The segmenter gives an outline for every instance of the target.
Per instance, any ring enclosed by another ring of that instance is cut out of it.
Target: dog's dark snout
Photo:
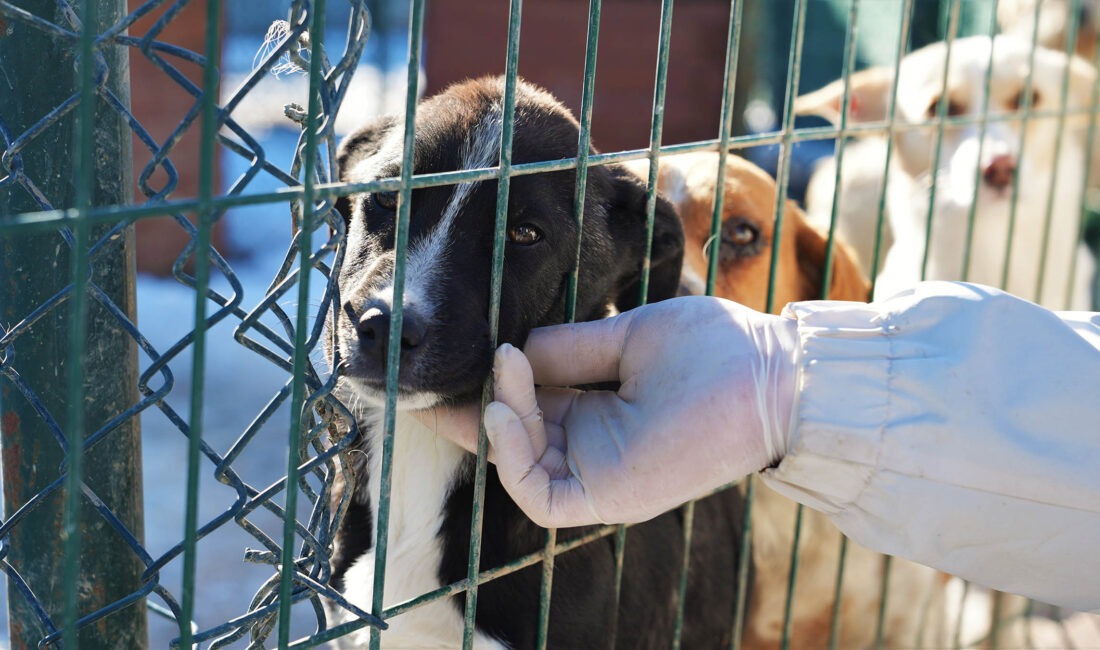
[[[359,336],[360,345],[372,355],[380,359],[384,358],[387,352],[391,321],[391,308],[381,301],[371,301],[366,306],[356,325],[356,329]],[[426,328],[422,320],[415,311],[407,309],[403,313],[401,343],[402,353],[407,353],[420,346],[425,340]]]
[[[994,157],[986,166],[983,171],[983,179],[990,186],[996,189],[1004,189],[1012,182],[1016,169],[1016,163],[1013,156],[1006,154],[1002,154]]]
[[[423,342],[426,332],[422,320],[415,313],[405,312],[403,316],[402,325],[402,335],[401,342],[403,351],[412,349],[417,347]]]

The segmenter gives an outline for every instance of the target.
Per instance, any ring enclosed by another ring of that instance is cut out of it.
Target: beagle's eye
[[[543,234],[534,226],[527,223],[523,223],[510,228],[507,234],[509,242],[522,246],[529,246],[541,241]]]
[[[1008,105],[1009,109],[1013,111],[1018,111],[1024,107],[1026,94],[1022,90],[1014,96]],[[1040,101],[1040,94],[1035,90],[1031,91],[1029,107],[1034,110],[1038,105]]]
[[[722,239],[723,243],[729,244],[735,246],[742,247],[750,245],[756,242],[760,234],[758,229],[752,224],[746,221],[738,219],[735,223],[731,224],[732,228],[724,228]]]
[[[398,194],[395,190],[390,192],[375,192],[370,195],[370,200],[373,205],[382,210],[393,212],[397,210]]]
[[[964,105],[950,98],[947,98],[946,117],[957,117],[963,115],[966,109]],[[945,100],[942,96],[934,99],[927,111],[927,119],[933,119],[939,117],[942,102]]]
[[[726,220],[722,227],[721,237],[720,258],[737,259],[751,257],[760,253],[764,248],[766,243],[760,228],[755,222],[743,217],[733,217]]]

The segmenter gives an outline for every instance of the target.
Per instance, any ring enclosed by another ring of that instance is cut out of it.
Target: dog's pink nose
[[[1001,154],[994,157],[990,163],[983,169],[983,180],[990,186],[996,189],[1004,189],[1012,182],[1016,169],[1016,163],[1013,156],[1006,154]]]

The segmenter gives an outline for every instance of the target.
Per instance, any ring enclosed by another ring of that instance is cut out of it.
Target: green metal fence
[[[334,121],[371,30],[364,1],[347,0],[349,33],[344,43],[325,43],[325,0],[293,0],[286,34],[227,99],[218,100],[221,2],[206,4],[207,47],[198,55],[157,39],[162,30],[189,4],[187,0],[149,0],[128,13],[122,2],[59,0],[0,1],[0,67],[11,90],[0,91],[0,255],[0,369],[5,505],[0,531],[0,565],[7,576],[12,646],[61,643],[66,647],[143,647],[147,609],[174,622],[179,646],[309,647],[371,625],[371,647],[384,644],[386,620],[432,601],[465,593],[465,647],[472,647],[479,585],[524,568],[541,565],[539,647],[546,647],[555,556],[597,539],[613,538],[620,585],[628,527],[609,526],[568,542],[547,531],[544,549],[500,567],[480,570],[482,507],[486,478],[486,438],[479,438],[468,575],[464,579],[403,603],[383,607],[400,340],[404,264],[396,265],[388,363],[386,414],[372,612],[360,612],[328,585],[333,534],[347,504],[331,501],[339,457],[357,435],[350,412],[332,396],[335,378],[315,369],[310,355],[322,343],[324,314],[339,299],[335,279],[343,260],[344,221],[331,209],[336,197],[353,192],[398,191],[397,259],[403,259],[408,243],[410,193],[415,188],[499,179],[490,308],[491,338],[496,342],[510,177],[551,171],[576,170],[575,220],[580,221],[590,167],[648,157],[647,238],[652,239],[657,173],[661,157],[691,151],[718,150],[718,188],[725,182],[725,158],[762,145],[777,146],[776,232],[781,231],[798,143],[836,140],[837,169],[841,169],[847,136],[895,133],[896,119],[872,126],[796,127],[793,104],[806,63],[809,0],[791,2],[789,20],[760,20],[768,5],[731,1],[722,102],[711,140],[665,145],[662,133],[674,1],[662,0],[658,39],[659,47],[648,149],[590,154],[591,114],[596,97],[601,1],[591,0],[576,158],[514,165],[510,154],[523,1],[510,0],[503,129],[499,163],[490,169],[414,175],[412,156],[426,1],[410,0],[403,170],[396,178],[353,184],[336,183]],[[203,425],[208,330],[222,322],[233,323],[235,339],[286,376],[285,384],[229,449],[221,453],[206,441]],[[175,266],[175,278],[195,292],[190,331],[166,349],[150,344],[134,319],[133,224],[140,219],[172,216],[192,239]],[[184,535],[168,552],[154,557],[143,544],[138,418],[151,409],[163,413],[187,440]],[[248,310],[230,262],[211,246],[212,227],[232,207],[264,204],[294,223],[284,263],[255,307]],[[208,627],[195,625],[197,547],[213,533],[228,525],[242,528],[261,548],[227,550],[270,567],[271,577],[251,600],[242,595],[242,613]],[[303,133],[291,164],[284,169],[233,117],[244,97],[287,56],[309,74],[308,103],[294,111]],[[735,107],[744,82],[760,83],[752,53],[739,48],[746,19],[790,35],[778,124],[772,132],[745,134]],[[147,57],[195,99],[184,121],[167,141],[155,142],[129,110],[127,57]],[[990,34],[998,3],[891,1],[900,58],[929,23],[950,41],[966,24]],[[248,484],[233,465],[281,407],[287,408],[285,478],[261,489]],[[203,133],[200,191],[194,199],[171,198],[178,173],[171,160],[179,134],[195,127]],[[857,67],[861,19],[883,2],[831,2],[844,9],[842,79]],[[738,609],[729,615],[734,647],[740,647],[746,621],[752,516],[749,508],[743,532]],[[208,470],[238,495],[231,508],[205,520],[200,515],[200,473]],[[176,410],[164,399],[174,384],[171,361],[190,356],[193,376],[187,413]],[[212,161],[219,155],[247,159],[250,171],[224,191],[216,187]],[[130,137],[154,154],[152,162],[137,175],[145,201],[130,205]],[[789,638],[799,556],[797,526],[791,553],[783,646],[805,642]],[[353,610],[358,620],[332,628],[321,605],[324,599]],[[182,588],[174,594],[160,578],[165,566],[182,558]],[[667,560],[682,567],[676,647],[679,643],[690,557]],[[165,10],[146,37],[130,37],[128,28],[155,10]],[[248,184],[261,171],[280,180],[285,189],[257,193]],[[935,116],[941,141],[946,126],[960,123],[942,101]],[[305,609],[312,628],[296,639],[291,614]],[[716,193],[711,237],[720,233],[724,194]],[[263,512],[282,520],[277,536],[255,522]],[[203,67],[203,84],[192,84],[180,70],[184,64]],[[693,505],[684,506],[685,549],[691,546]],[[719,258],[712,247],[706,287],[713,293]],[[828,640],[817,644],[838,647],[839,598]],[[885,577],[877,617],[882,641],[887,589]],[[322,296],[311,295],[311,275],[325,280]],[[154,188],[148,178],[159,168],[169,185]],[[570,320],[579,277],[575,266],[570,285]],[[837,594],[845,570],[843,549],[837,565]],[[48,80],[28,56],[48,64]],[[1089,140],[1095,131],[1096,111],[1091,110]],[[1069,12],[1074,34],[1080,12]],[[648,263],[640,279],[644,298]]]

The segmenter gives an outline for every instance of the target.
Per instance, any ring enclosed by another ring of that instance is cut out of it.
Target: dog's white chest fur
[[[443,505],[465,454],[460,448],[435,434],[406,413],[398,412],[394,437],[389,516],[388,548],[384,590],[384,605],[388,608],[441,587],[438,577],[442,548],[438,533],[443,520]],[[463,621],[454,603],[447,599],[419,607],[388,620],[389,628],[381,634],[382,648],[458,648],[462,644]],[[357,558],[345,575],[345,598],[365,611],[371,611],[375,568],[374,549]],[[369,422],[371,455],[369,484],[375,531],[377,527],[378,497],[380,493],[382,415],[379,410],[377,422]],[[366,648],[370,630],[364,629],[335,642],[334,648]],[[499,642],[477,632],[474,641],[475,648],[505,648]],[[334,625],[354,619],[348,612],[340,610]]]

